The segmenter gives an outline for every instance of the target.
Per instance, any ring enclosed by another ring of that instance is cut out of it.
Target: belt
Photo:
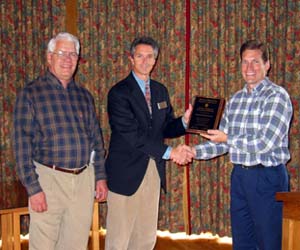
[[[261,164],[259,164],[248,166],[240,164],[234,164],[237,166],[241,167],[245,169],[255,169],[260,168],[264,168],[267,167]]]
[[[76,169],[70,169],[58,167],[54,165],[50,165],[42,163],[42,165],[52,169],[55,170],[63,172],[72,174],[77,175],[81,173],[86,169],[88,164],[84,165],[82,168]]]

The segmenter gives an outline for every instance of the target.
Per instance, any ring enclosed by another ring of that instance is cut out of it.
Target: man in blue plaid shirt
[[[106,199],[107,192],[106,175],[104,164],[105,153],[100,126],[95,110],[93,97],[87,90],[74,81],[73,76],[78,63],[80,44],[76,37],[68,33],[60,33],[48,42],[47,55],[48,69],[46,73],[25,86],[23,90],[18,94],[14,112],[14,121],[13,142],[17,166],[17,172],[20,179],[27,191],[29,198],[30,226],[29,231],[29,246],[30,250],[46,249],[51,250],[86,250],[91,223],[94,197],[99,201]]]
[[[283,88],[271,82],[267,76],[270,66],[266,45],[256,40],[250,40],[243,44],[240,49],[241,67],[242,75],[246,83],[243,89],[234,94],[227,104],[218,130],[208,130],[208,134],[200,134],[210,140],[206,143],[194,146],[193,151],[196,159],[210,159],[219,155],[229,152],[231,161],[234,166],[231,178],[231,219],[233,242],[233,250],[280,250],[282,235],[282,204],[275,200],[275,192],[288,191],[288,177],[287,170],[285,165],[290,158],[288,136],[290,123],[293,111],[289,95]]]

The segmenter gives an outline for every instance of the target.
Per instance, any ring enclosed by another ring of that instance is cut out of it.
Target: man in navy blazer
[[[149,37],[140,37],[135,39],[131,45],[129,58],[133,67],[129,76],[112,87],[108,95],[108,112],[111,131],[111,136],[108,156],[106,162],[107,182],[109,190],[107,201],[108,208],[107,219],[107,228],[105,244],[105,250],[152,250],[155,246],[160,192],[161,185],[164,189],[166,185],[165,170],[165,161],[170,159],[179,164],[185,164],[191,161],[193,156],[188,147],[183,145],[173,148],[164,143],[164,138],[174,138],[185,134],[185,129],[191,113],[191,104],[183,117],[175,118],[166,87],[157,81],[150,79],[150,74],[156,62],[159,50],[157,42]],[[148,90],[150,86],[150,94]]]

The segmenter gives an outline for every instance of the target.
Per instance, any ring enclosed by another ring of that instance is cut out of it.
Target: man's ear
[[[48,65],[52,64],[51,63],[52,57],[52,53],[48,52],[47,52],[46,56]]]
[[[128,58],[130,61],[133,66],[134,64],[134,60],[132,56],[130,55]]]
[[[270,68],[270,61],[268,60],[265,65],[266,65],[266,68],[268,72]]]
[[[271,65],[269,59],[265,64],[265,68],[266,74],[265,72],[266,76],[268,76],[271,69]]]

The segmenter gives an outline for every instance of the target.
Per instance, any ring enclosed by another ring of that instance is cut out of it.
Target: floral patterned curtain
[[[51,36],[63,27],[65,23],[64,16],[64,2],[56,0],[38,0],[28,1],[24,0],[12,1],[5,0],[0,2],[0,21],[1,25],[0,50],[1,59],[0,68],[0,81],[1,85],[0,100],[0,204],[0,209],[24,205],[27,203],[27,197],[25,191],[17,180],[15,170],[15,163],[11,145],[11,140],[10,136],[12,125],[12,116],[13,108],[17,92],[21,88],[44,70],[46,65],[46,60],[45,53],[47,43]]]
[[[184,112],[186,101],[192,102],[194,96],[198,95],[228,98],[243,86],[239,63],[239,47],[247,39],[258,38],[269,43],[272,68],[270,75],[271,80],[286,88],[291,96],[294,107],[294,114],[290,134],[290,146],[292,158],[288,165],[292,191],[299,191],[300,185],[299,174],[300,154],[299,112],[300,92],[300,2],[296,0],[216,0],[209,1],[197,0],[152,1],[140,0],[107,0],[103,1],[77,0],[76,5],[78,16],[77,31],[82,47],[82,56],[78,70],[77,80],[88,88],[95,98],[97,110],[103,130],[106,148],[108,147],[110,131],[106,111],[106,99],[108,90],[118,81],[125,77],[130,71],[128,52],[131,41],[138,35],[149,35],[158,40],[161,46],[161,52],[156,66],[152,74],[153,78],[165,84],[169,92],[177,116]],[[65,2],[54,0],[35,0],[31,1],[20,0],[13,2],[4,0],[0,4],[1,37],[0,44],[1,57],[0,70],[0,77],[2,88],[0,95],[0,209],[14,206],[24,195],[19,195],[10,140],[10,132],[12,124],[12,112],[16,94],[19,89],[45,69],[45,47],[50,37],[65,27]],[[171,162],[167,163],[168,193],[162,193],[160,206],[159,229],[167,229],[173,232],[184,231],[190,227],[193,234],[208,231],[222,235],[230,235],[229,201],[230,177],[232,166],[227,155],[208,161],[195,161],[185,168],[177,166]],[[190,135],[185,138],[191,146],[203,141],[198,135]],[[101,224],[105,227],[106,203],[101,205]],[[184,138],[167,141],[171,146],[186,142]],[[186,54],[186,48],[190,48],[189,58]],[[190,36],[186,36],[189,22]],[[186,215],[187,209],[191,214]]]
[[[299,59],[300,51],[300,2],[291,0],[247,0],[211,1],[191,0],[191,25],[192,33],[190,42],[191,46],[191,84],[191,96],[199,95],[229,98],[234,93],[243,87],[244,83],[240,71],[239,48],[243,42],[249,39],[260,39],[268,43],[270,50],[271,69],[269,77],[276,83],[286,88],[291,96],[294,108],[294,115],[290,133],[290,148],[292,156],[288,166],[292,191],[299,191],[300,183],[299,167],[300,161],[299,154],[300,138],[299,133],[300,63]],[[193,162],[190,168],[191,224],[192,232],[209,231],[223,235],[230,235],[229,201],[230,175],[232,168],[227,155],[208,161]],[[203,141],[197,136],[193,136],[190,144],[196,144]]]
[[[130,45],[134,38],[141,35],[151,36],[158,41],[161,47],[161,52],[156,66],[152,74],[153,78],[163,83],[168,87],[173,105],[178,116],[184,113],[185,94],[183,90],[185,77],[185,1],[138,0],[124,1],[110,0],[112,1],[78,1],[79,18],[78,23],[78,35],[82,44],[82,58],[78,74],[79,81],[89,88],[96,100],[104,135],[106,148],[108,147],[110,130],[106,110],[107,91],[116,83],[127,76],[131,69],[128,57]],[[160,216],[160,222],[161,228],[167,228],[173,231],[184,231],[184,223],[182,216],[182,184],[184,180],[183,169],[169,163],[168,170],[168,194],[162,193]],[[101,205],[102,225],[105,226],[106,204]],[[184,138],[168,142],[172,144],[184,143]]]

